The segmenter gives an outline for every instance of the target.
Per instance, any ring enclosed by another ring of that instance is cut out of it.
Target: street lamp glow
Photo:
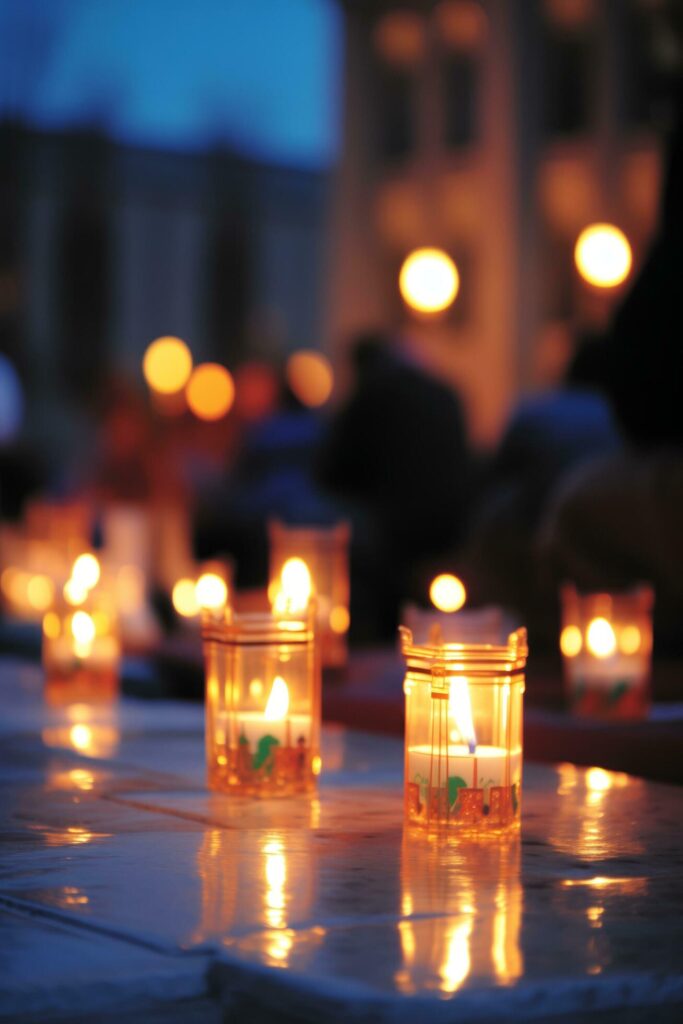
[[[588,283],[600,288],[611,288],[620,285],[629,275],[632,264],[632,254],[631,247],[624,233],[614,225],[603,223],[598,223],[589,226],[582,231],[577,240],[574,253],[575,263],[580,274]]]
[[[205,363],[196,367],[187,385],[186,396],[189,408],[200,419],[207,421],[215,421],[220,419],[228,413],[233,404],[235,393],[233,378],[226,368],[216,363]]]
[[[150,389],[163,395],[172,395],[178,393],[185,387],[192,370],[192,356],[188,347],[181,339],[168,336],[157,339],[148,346],[143,359],[143,374]]]
[[[466,590],[463,584],[456,576],[449,574],[440,574],[430,584],[430,598],[437,609],[444,612],[455,612],[462,608],[466,600]]]
[[[416,311],[424,313],[436,313],[444,310],[452,304],[458,294],[460,283],[458,271],[454,262],[445,251],[435,248],[420,248],[409,254],[402,265],[399,276],[399,286],[401,294],[406,304]]]

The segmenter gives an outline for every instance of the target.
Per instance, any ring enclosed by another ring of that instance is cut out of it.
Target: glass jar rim
[[[225,619],[217,620],[209,615],[205,616],[202,623],[202,637],[204,642],[211,642],[238,646],[272,644],[303,645],[312,643],[315,636],[315,602],[310,602],[306,612],[300,615],[288,616],[267,611],[236,612],[230,608],[226,609]]]
[[[401,650],[409,670],[432,675],[439,671],[445,674],[457,673],[482,674],[512,674],[524,669],[528,655],[527,634],[526,628],[521,627],[510,633],[505,644],[448,642],[441,644],[414,644],[412,630],[400,625]]]

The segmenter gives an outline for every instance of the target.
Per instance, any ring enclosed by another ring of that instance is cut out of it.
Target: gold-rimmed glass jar
[[[411,630],[400,627],[401,646],[406,665],[404,688],[406,702],[405,723],[405,813],[408,824],[443,834],[469,831],[478,834],[506,831],[518,825],[520,818],[522,773],[522,718],[527,650],[526,629],[518,629],[497,643],[452,642],[415,644]]]
[[[208,614],[203,619],[203,639],[206,679],[206,745],[208,785],[211,789],[238,794],[265,796],[283,796],[314,791],[320,768],[321,675],[315,630],[315,603],[311,602],[305,612],[294,617],[265,612],[238,613],[228,606],[222,618]]]

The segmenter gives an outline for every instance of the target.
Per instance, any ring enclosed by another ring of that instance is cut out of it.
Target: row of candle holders
[[[245,611],[235,606],[228,567],[199,577],[195,591],[203,610],[202,626],[206,679],[206,747],[209,785],[212,789],[250,796],[276,796],[313,792],[320,772],[321,666],[340,666],[346,661],[349,620],[348,525],[315,529],[269,524],[271,575],[267,610]],[[449,613],[408,608],[399,638],[405,663],[405,816],[411,825],[432,832],[504,832],[519,825],[522,788],[522,714],[527,643],[525,629],[514,629],[499,608]],[[580,595],[569,586],[563,590],[563,621],[560,641],[574,710],[586,713],[642,717],[648,704],[653,593],[647,586],[622,595]],[[93,553],[80,553],[43,619],[43,660],[51,692],[85,690],[87,681],[106,696],[115,691],[121,646],[117,631],[117,601]]]

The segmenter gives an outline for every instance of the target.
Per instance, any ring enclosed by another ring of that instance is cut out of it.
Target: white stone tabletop
[[[385,1022],[548,1021],[672,1022],[683,1020],[683,790],[600,769],[525,764],[521,838],[439,846],[404,832],[402,812],[402,744],[394,739],[331,727],[324,729],[323,772],[318,797],[254,802],[207,792],[204,785],[203,710],[197,705],[124,699],[114,705],[47,706],[40,669],[26,662],[0,658],[0,1021],[182,1021]]]

